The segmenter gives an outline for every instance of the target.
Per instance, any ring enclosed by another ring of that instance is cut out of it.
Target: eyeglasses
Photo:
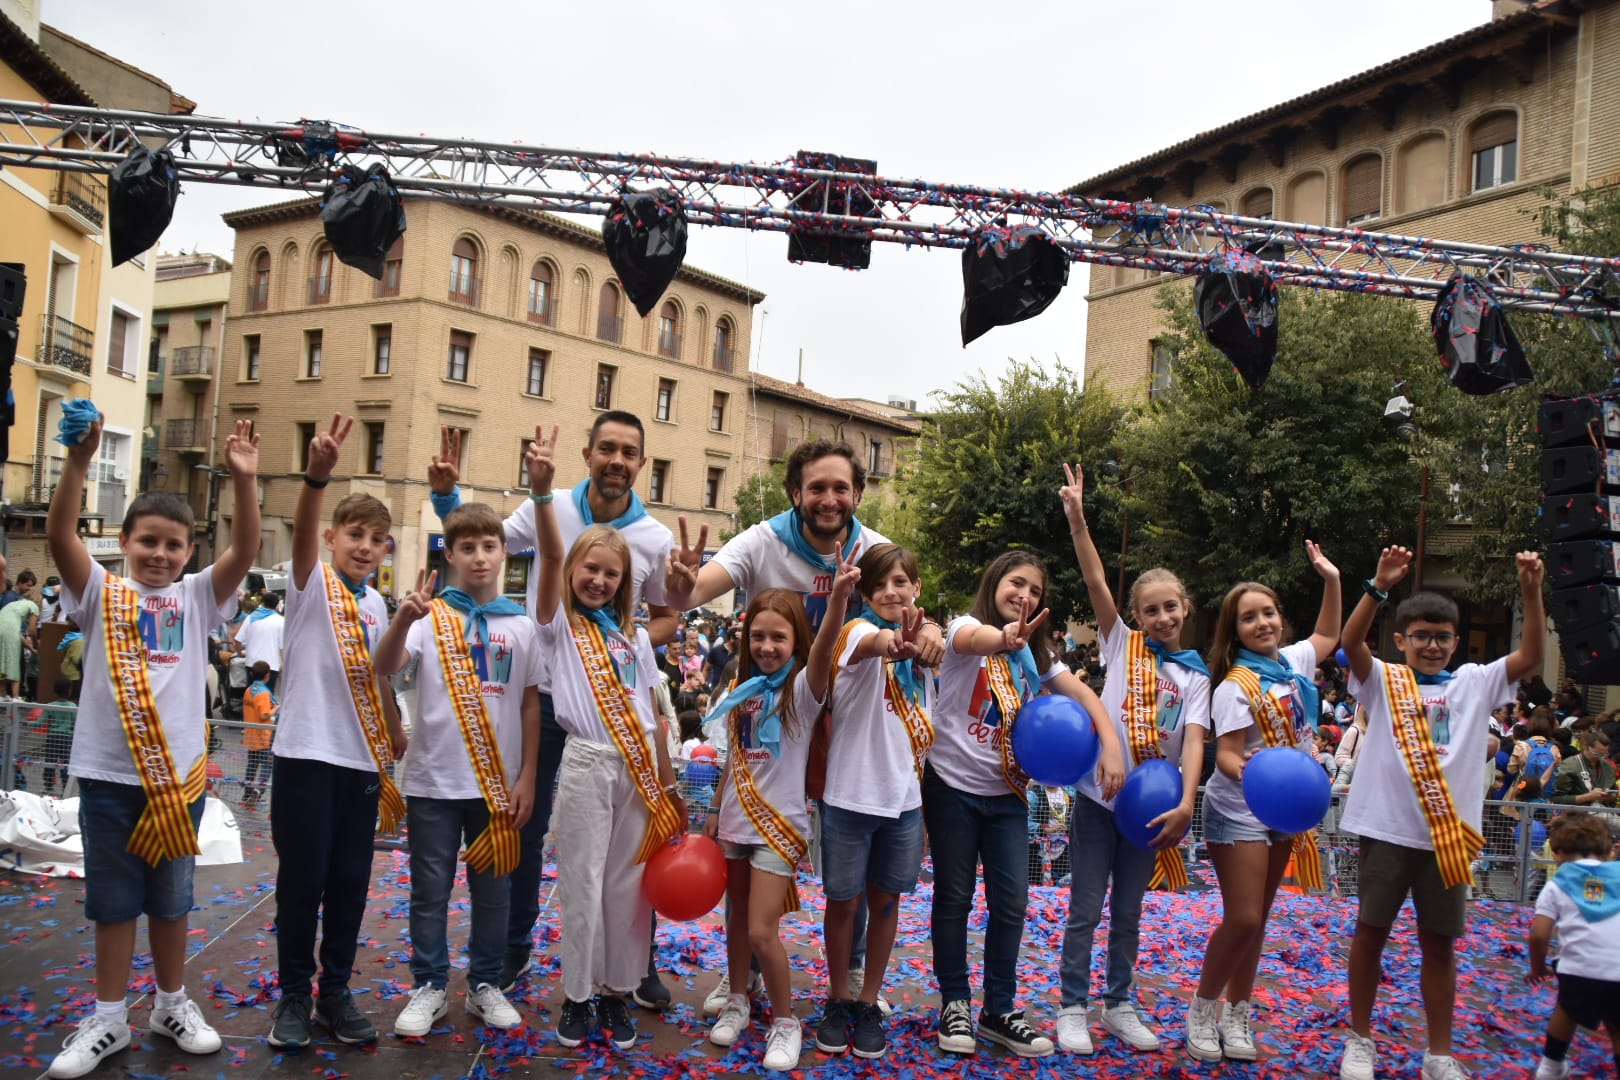
[[[1413,631],[1404,635],[1406,639],[1420,648],[1426,648],[1432,644],[1443,648],[1452,646],[1459,638],[1455,633],[1443,632]]]

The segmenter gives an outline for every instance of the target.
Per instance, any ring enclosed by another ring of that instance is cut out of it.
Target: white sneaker
[[[1250,1002],[1246,1000],[1237,1002],[1226,1002],[1223,1007],[1220,1023],[1220,1032],[1223,1056],[1231,1060],[1248,1061],[1256,1060],[1257,1054],[1250,1027]]]
[[[1375,1080],[1377,1056],[1376,1043],[1351,1031],[1346,1038],[1339,1072],[1340,1080]]]
[[[1567,1061],[1553,1062],[1543,1057],[1538,1064],[1534,1080],[1566,1080],[1571,1074],[1571,1067]]]
[[[435,1022],[446,1016],[448,1009],[448,997],[446,989],[423,985],[412,990],[408,1001],[396,1019],[394,1027],[395,1033],[404,1037],[419,1037],[429,1035]]]
[[[802,1051],[802,1027],[796,1019],[786,1018],[774,1022],[768,1035],[767,1048],[762,1064],[766,1070],[779,1071],[797,1069]]]
[[[480,1020],[488,1027],[503,1030],[515,1028],[523,1023],[522,1017],[499,989],[486,983],[481,984],[468,995],[466,1009],[468,1015]]]
[[[850,968],[848,981],[849,993],[850,1000],[859,1000],[860,994],[864,986],[865,968]],[[885,1018],[889,1017],[892,1013],[892,1004],[883,996],[881,985],[875,1002]]]
[[[187,998],[177,1008],[166,1010],[154,1004],[151,1014],[149,1027],[152,1033],[169,1037],[184,1051],[195,1054],[208,1054],[219,1050],[222,1044],[220,1036],[206,1021],[200,1009],[195,1002]]]
[[[55,1080],[72,1080],[90,1073],[109,1055],[127,1047],[132,1039],[128,1022],[110,1023],[103,1021],[93,1013],[77,1025],[76,1030],[68,1036],[48,1069],[48,1075]]]
[[[1216,1001],[1199,998],[1195,993],[1189,1005],[1186,1020],[1187,1039],[1186,1048],[1190,1056],[1203,1061],[1218,1061],[1222,1056],[1221,1030],[1218,1021],[1218,1009]]]
[[[1088,1006],[1080,1005],[1063,1008],[1058,1015],[1056,1028],[1058,1048],[1066,1052],[1081,1055],[1092,1055],[1095,1050],[1089,1030]]]
[[[1455,1057],[1430,1055],[1426,1050],[1424,1055],[1421,1075],[1423,1080],[1470,1080],[1472,1075]]]
[[[1142,1020],[1132,1004],[1127,1001],[1105,1009],[1102,1014],[1101,1021],[1104,1028],[1137,1051],[1157,1051],[1161,1045],[1158,1037]]]
[[[709,1041],[719,1047],[727,1048],[733,1045],[750,1023],[750,1008],[749,999],[743,995],[730,995],[709,1033]]]
[[[702,1005],[702,1015],[706,1018],[713,1018],[718,1016],[725,1006],[731,994],[729,979],[729,973],[723,975],[717,986],[707,995]],[[764,992],[763,975],[752,971],[748,986],[748,997],[751,999]]]

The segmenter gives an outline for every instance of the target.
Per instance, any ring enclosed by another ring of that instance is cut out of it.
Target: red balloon
[[[690,760],[717,760],[717,753],[713,746],[706,744],[700,744],[691,751]]]
[[[219,764],[211,761],[206,764],[205,771],[206,777],[209,781],[223,779],[224,775],[222,768]]]
[[[653,854],[645,866],[642,882],[643,892],[656,912],[664,918],[676,921],[693,921],[711,912],[724,894],[726,886],[726,868],[724,856],[717,842],[700,834],[683,834]]]

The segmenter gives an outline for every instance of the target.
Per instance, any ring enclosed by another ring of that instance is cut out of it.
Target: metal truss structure
[[[1237,246],[1256,252],[1280,284],[1432,301],[1452,274],[1469,273],[1488,282],[1505,308],[1587,319],[1612,359],[1620,360],[1620,257],[1571,256],[1537,244],[1496,246],[1241,216],[1202,206],[1182,208],[1055,193],[890,178],[842,168],[858,162],[805,152],[778,163],[734,163],[657,155],[557,149],[504,143],[373,133],[324,121],[271,124],[0,100],[0,165],[105,174],[140,144],[171,151],[181,180],[319,194],[341,164],[383,164],[405,197],[512,206],[565,214],[606,214],[625,188],[672,188],[691,223],[860,242],[874,241],[922,247],[965,248],[990,231],[1027,225],[1040,229],[1076,261],[1182,275],[1202,271],[1213,252]],[[831,160],[841,168],[813,167]]]

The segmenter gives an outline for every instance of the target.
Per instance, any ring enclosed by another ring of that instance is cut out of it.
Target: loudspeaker
[[[818,226],[814,221],[794,223],[790,229],[788,259],[793,262],[818,262],[851,269],[865,269],[870,265],[871,239],[860,231],[841,225]],[[791,209],[801,212],[878,219],[876,204],[866,191],[851,181],[792,179],[787,181]],[[875,159],[854,159],[835,154],[800,150],[794,157],[799,168],[876,176]]]
[[[1596,490],[1604,484],[1620,487],[1620,450],[1608,450],[1589,445],[1542,451],[1540,464],[1543,493],[1547,495]]]
[[[0,263],[0,319],[8,319],[14,322],[21,321],[26,288],[26,273],[24,264],[16,263]]]
[[[1612,621],[1559,631],[1566,675],[1579,683],[1602,685],[1620,684],[1620,627]]]
[[[1596,436],[1599,441],[1609,438],[1620,439],[1620,403],[1588,397],[1573,399],[1546,399],[1541,403],[1538,419],[1538,432],[1542,447],[1548,449],[1580,443],[1591,444]]]
[[[1549,542],[1561,542],[1578,539],[1620,536],[1620,496],[1606,496],[1590,494],[1548,495],[1541,500],[1540,520],[1543,531]]]
[[[1554,589],[1562,589],[1605,581],[1620,581],[1620,545],[1610,541],[1589,540],[1553,544],[1549,546],[1546,559],[1546,569],[1548,581]]]
[[[1552,590],[1548,612],[1562,632],[1580,630],[1597,624],[1620,619],[1620,586],[1609,584],[1591,584],[1585,586]]]

